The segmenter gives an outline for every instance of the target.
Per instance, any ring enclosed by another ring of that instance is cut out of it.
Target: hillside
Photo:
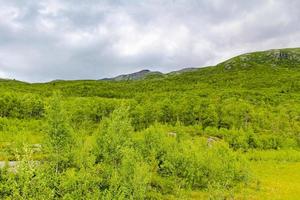
[[[153,72],[149,70],[141,70],[141,71],[129,74],[120,75],[112,78],[105,78],[101,80],[121,81],[136,80],[140,80],[144,79],[149,76],[158,75],[158,76],[163,74],[160,72]]]
[[[249,53],[238,56],[228,60],[220,64],[220,65],[224,65],[225,69],[230,69],[232,65],[232,67],[236,67],[245,68],[257,65],[262,65],[272,67],[274,68],[279,67],[286,67],[290,68],[297,67],[299,68],[300,56],[300,48],[293,48],[291,49],[277,49],[265,51]]]
[[[79,199],[83,197],[87,199],[111,199],[117,196],[121,199],[126,199],[134,194],[135,199],[180,199],[184,198],[199,199],[275,199],[274,190],[284,199],[300,195],[298,178],[300,169],[300,48],[247,53],[230,59],[215,66],[199,68],[190,68],[164,74],[147,70],[106,80],[78,80],[74,81],[58,80],[46,83],[26,83],[14,80],[0,80],[0,168],[5,165],[5,160],[10,160],[12,167],[16,163],[22,163],[13,169],[15,173],[10,173],[11,167],[0,169],[0,199],[12,198],[19,199],[21,192],[25,199],[35,199],[43,195],[42,199]],[[288,179],[294,181],[289,185],[293,194],[286,194]],[[262,173],[267,169],[284,175],[277,174],[276,179],[271,172]]]
[[[277,49],[259,52],[248,53],[230,59],[224,62],[217,65],[218,66],[223,66],[226,70],[235,69],[245,69],[249,67],[254,67],[260,65],[267,65],[272,68],[281,67],[289,67],[287,68],[295,67],[299,67],[300,57],[300,48],[295,48],[291,49]],[[184,68],[178,71],[174,71],[164,74],[157,71],[143,70],[129,74],[120,75],[112,78],[105,78],[101,80],[125,81],[132,80],[141,80],[146,78],[149,76],[155,77],[159,77],[159,78],[168,76],[173,75],[179,75],[183,73],[196,71],[200,68]]]
[[[132,106],[131,113],[135,129],[139,130],[148,127],[155,122],[174,124],[178,121],[186,125],[199,124],[204,127],[231,128],[238,128],[246,125],[240,122],[246,111],[250,116],[251,122],[244,122],[248,125],[259,126],[258,130],[269,131],[270,123],[278,120],[277,112],[298,114],[300,98],[300,72],[299,49],[282,49],[250,53],[238,56],[221,63],[215,66],[196,69],[182,73],[170,73],[163,76],[138,80],[114,81],[93,80],[63,81],[58,81],[46,83],[37,83],[31,84],[14,81],[8,81],[0,82],[0,90],[3,95],[0,100],[0,107],[3,108],[1,116],[6,117],[14,116],[19,118],[23,118],[33,111],[23,111],[38,103],[30,101],[36,98],[40,99],[37,106],[41,106],[40,116],[43,116],[46,101],[54,92],[59,90],[68,103],[74,104],[72,112],[82,112],[89,119],[98,120],[112,112],[118,102],[123,102]],[[236,104],[239,108],[232,108],[235,113],[230,120],[226,118],[227,110]],[[268,115],[263,124],[258,120],[263,117],[258,115],[259,111]],[[292,131],[281,127],[278,121],[278,132]],[[79,109],[91,109],[88,114]],[[96,109],[98,101],[104,103]],[[295,134],[298,130],[292,130]]]
[[[28,85],[20,84],[21,88],[16,87],[15,89],[30,92],[32,90],[46,96],[51,94],[53,90],[61,89],[69,95],[76,96],[89,96],[112,97],[131,97],[140,92],[155,91],[159,92],[170,91],[200,89],[219,89],[231,87],[236,87],[248,89],[252,88],[260,90],[267,89],[273,87],[278,90],[287,89],[294,91],[299,91],[299,49],[283,49],[281,50],[274,50],[250,53],[238,56],[221,63],[215,66],[196,69],[182,73],[176,72],[144,80],[139,78],[132,80],[125,78],[126,82],[120,81],[112,82],[91,80],[89,81],[80,80],[76,81],[58,81],[46,83],[36,83]],[[5,90],[5,87],[10,87],[13,82],[10,84],[3,85],[0,89]],[[144,75],[152,72],[148,71],[142,72]],[[120,77],[127,76],[122,74]]]
[[[143,70],[129,74],[125,74],[117,76],[112,78],[107,78],[101,79],[99,80],[114,81],[121,81],[138,80],[149,79],[158,78],[162,78],[168,75],[181,74],[187,72],[195,71],[199,69],[197,68],[184,68],[182,69],[177,71],[173,71],[166,74],[157,71]]]

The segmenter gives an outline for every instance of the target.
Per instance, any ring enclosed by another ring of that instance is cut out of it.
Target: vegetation
[[[121,81],[104,80],[58,81],[31,84],[12,80],[0,80],[0,159],[6,162],[0,171],[0,199],[180,199],[184,198],[207,199],[241,198],[260,199],[274,199],[276,194],[270,193],[274,179],[260,171],[271,166],[273,171],[291,176],[291,170],[299,171],[300,151],[300,49],[281,49],[247,54],[236,57],[215,66],[188,72],[147,77],[146,79]],[[282,199],[294,199],[300,192],[296,186],[287,193],[282,192],[278,197]],[[283,185],[274,188],[286,189]],[[286,179],[279,179],[284,184]]]

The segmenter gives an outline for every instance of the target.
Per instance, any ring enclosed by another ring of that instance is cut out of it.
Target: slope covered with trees
[[[231,59],[217,65],[179,74],[174,73],[156,76],[149,76],[141,80],[113,81],[98,80],[55,81],[47,83],[27,83],[11,80],[0,80],[0,143],[1,147],[0,156],[3,161],[18,161],[17,168],[5,167],[0,171],[0,198],[15,199],[158,199],[187,197],[190,190],[195,191],[205,191],[211,194],[209,198],[228,197],[238,188],[248,186],[254,179],[248,166],[254,160],[287,160],[300,161],[298,150],[300,146],[300,49],[282,49],[245,54]]]

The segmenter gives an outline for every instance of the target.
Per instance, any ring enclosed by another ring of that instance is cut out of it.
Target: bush
[[[232,151],[225,142],[215,141],[210,147],[205,139],[189,140],[177,140],[176,138],[170,137],[167,134],[161,127],[154,126],[145,131],[143,154],[148,161],[157,165],[156,168],[158,174],[163,177],[174,177],[184,187],[199,189],[207,188],[211,185],[218,184],[226,188],[234,186],[236,183],[246,181],[247,177],[247,169],[245,165],[245,160],[237,153]]]

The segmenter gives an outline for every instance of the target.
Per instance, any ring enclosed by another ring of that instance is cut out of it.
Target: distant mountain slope
[[[101,80],[111,80],[115,81],[132,80],[140,80],[145,78],[150,75],[162,75],[162,73],[161,72],[146,70],[142,70],[134,73],[129,74],[125,74],[121,75],[111,78],[105,78]]]
[[[166,76],[167,75],[176,75],[187,72],[195,71],[199,69],[200,68],[183,68],[183,69],[175,71],[170,72],[165,74],[161,72],[157,71],[143,70],[129,74],[125,74],[110,78],[105,78],[100,80],[118,81],[133,80],[138,80],[156,78],[161,78]]]
[[[221,63],[216,66],[218,68],[222,68],[226,70],[242,69],[246,69],[252,66],[253,67],[261,65],[270,67],[274,68],[275,67],[287,67],[291,68],[300,66],[300,48],[291,48],[289,49],[274,49],[265,51],[248,53],[237,56],[225,61]],[[159,71],[142,70],[134,73],[121,75],[111,78],[100,79],[102,80],[119,81],[130,80],[138,80],[147,79],[168,77],[170,75],[179,75],[186,72],[193,72],[198,70],[201,68],[183,68],[183,69],[167,73],[157,72]]]
[[[175,71],[173,71],[166,74],[170,75],[177,74],[181,74],[186,72],[190,72],[195,71],[200,69],[198,68],[183,68],[183,69]]]
[[[259,77],[263,83],[273,82],[278,79],[284,77],[288,80],[284,82],[294,82],[290,84],[298,86],[299,82],[298,77],[300,76],[299,72],[300,68],[300,48],[290,48],[288,49],[275,49],[264,51],[248,53],[237,56],[220,63],[215,66],[196,68],[184,68],[180,70],[171,72],[165,74],[157,71],[143,70],[134,73],[121,75],[111,78],[107,78],[99,80],[74,80],[70,81],[66,80],[58,80],[47,83],[38,83],[33,85],[45,86],[48,85],[56,85],[60,87],[68,87],[68,85],[74,85],[78,90],[78,86],[89,84],[91,88],[98,84],[102,87],[117,87],[118,84],[122,85],[121,81],[129,81],[129,84],[136,90],[141,87],[141,83],[154,84],[154,88],[159,90],[163,89],[160,87],[156,88],[156,84],[161,85],[165,82],[165,83],[172,85],[168,90],[172,90],[180,86],[177,84],[185,85],[192,88],[194,83],[208,84],[212,85],[212,83],[217,84],[220,88],[224,80],[230,79],[232,84],[249,85],[249,76],[253,76],[254,80],[257,81],[254,77]],[[12,84],[16,82],[23,83],[23,82],[14,80],[0,79],[1,85],[8,83]],[[130,82],[135,80],[143,80],[143,82],[135,83]],[[290,79],[292,75],[295,80]],[[108,81],[101,81],[103,80],[110,80]],[[175,86],[172,84],[176,82]]]
[[[226,70],[233,69],[244,69],[253,66],[262,65],[270,67],[287,67],[291,68],[300,66],[300,48],[290,48],[286,49],[275,49],[264,51],[248,53],[237,56],[219,64],[216,66],[223,66]]]

